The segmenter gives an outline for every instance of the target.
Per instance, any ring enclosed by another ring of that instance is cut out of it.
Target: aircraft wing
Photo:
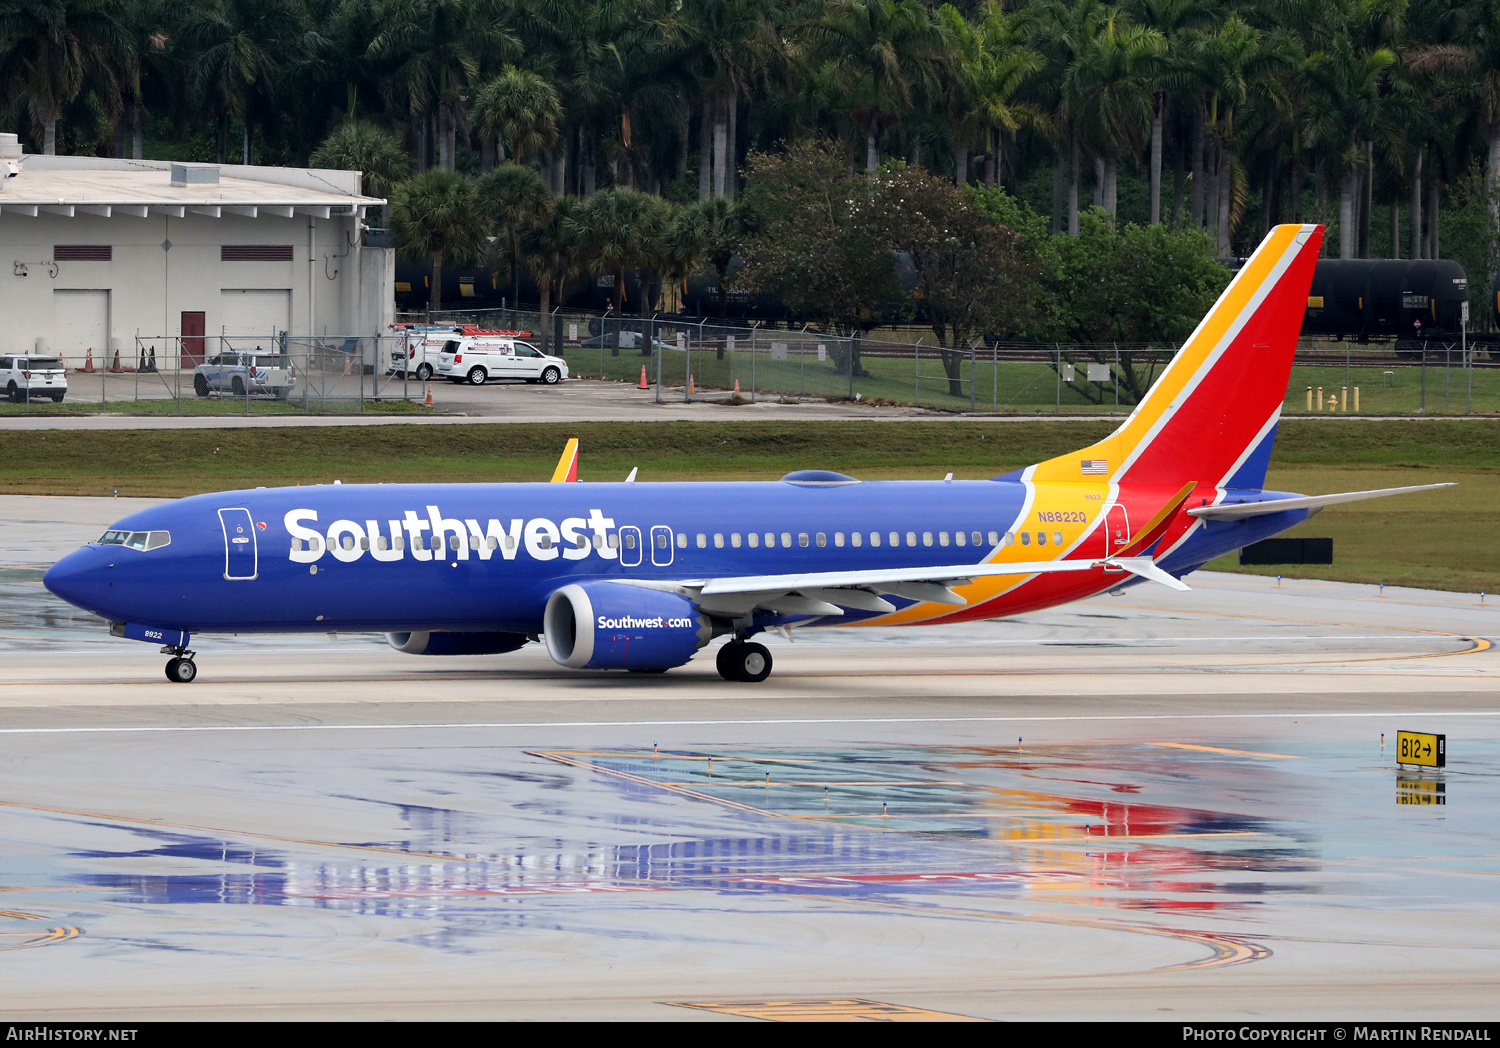
[[[631,580],[631,584],[683,593],[709,613],[744,614],[758,607],[787,614],[842,615],[846,608],[883,613],[898,610],[883,596],[890,595],[913,600],[962,606],[968,601],[951,588],[979,578],[1085,571],[1105,567],[1115,567],[1181,591],[1190,588],[1155,565],[1153,558],[1123,556],[1103,559],[953,565],[695,579],[671,581]]]
[[[1296,497],[1244,503],[1223,504],[1187,509],[1186,513],[1193,517],[1214,520],[1234,520],[1298,509],[1318,509],[1325,506],[1455,486],[1455,482],[1371,490],[1315,496]]]

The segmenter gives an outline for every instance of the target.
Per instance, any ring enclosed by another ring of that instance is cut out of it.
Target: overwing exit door
[[[254,580],[258,573],[258,546],[255,526],[247,509],[239,508],[218,510],[225,541],[226,556],[224,577],[229,580]]]

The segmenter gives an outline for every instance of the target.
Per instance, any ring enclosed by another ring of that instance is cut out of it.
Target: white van
[[[62,361],[55,356],[41,355],[21,355],[17,356],[0,356],[0,387],[11,402],[20,403],[37,396],[47,397],[59,403],[63,400],[67,389],[67,380]]]
[[[482,385],[491,379],[519,379],[530,383],[555,384],[567,378],[569,374],[567,363],[562,358],[545,355],[528,343],[514,339],[479,336],[451,339],[442,346],[436,374],[453,382]]]

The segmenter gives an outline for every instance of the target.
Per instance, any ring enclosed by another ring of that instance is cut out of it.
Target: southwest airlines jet
[[[52,593],[107,620],[117,636],[161,645],[169,681],[195,679],[191,636],[198,633],[379,631],[399,651],[416,655],[500,654],[541,639],[553,661],[568,668],[660,671],[685,664],[718,636],[717,667],[726,680],[754,682],[769,676],[772,655],[752,637],[784,626],[897,625],[989,619],[1058,605],[1144,580],[1185,591],[1180,578],[1214,558],[1294,526],[1325,505],[1440,486],[1432,485],[1307,497],[1262,490],[1323,229],[1286,224],[1271,231],[1133,413],[1114,433],[1090,447],[986,481],[866,482],[817,469],[795,472],[771,483],[597,483],[328,485],[204,494],[137,512],[52,567],[43,580]],[[571,442],[554,480],[574,480],[577,442]]]

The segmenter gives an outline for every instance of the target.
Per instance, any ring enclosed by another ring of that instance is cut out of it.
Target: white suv
[[[570,372],[563,358],[545,355],[528,343],[512,339],[477,336],[452,339],[443,345],[436,374],[455,382],[482,385],[490,379],[519,379],[530,383],[555,384],[567,378]]]
[[[54,356],[36,355],[0,356],[0,386],[9,400],[15,403],[22,403],[35,396],[47,397],[59,403],[63,400],[67,389],[67,382],[64,368],[60,359]]]

